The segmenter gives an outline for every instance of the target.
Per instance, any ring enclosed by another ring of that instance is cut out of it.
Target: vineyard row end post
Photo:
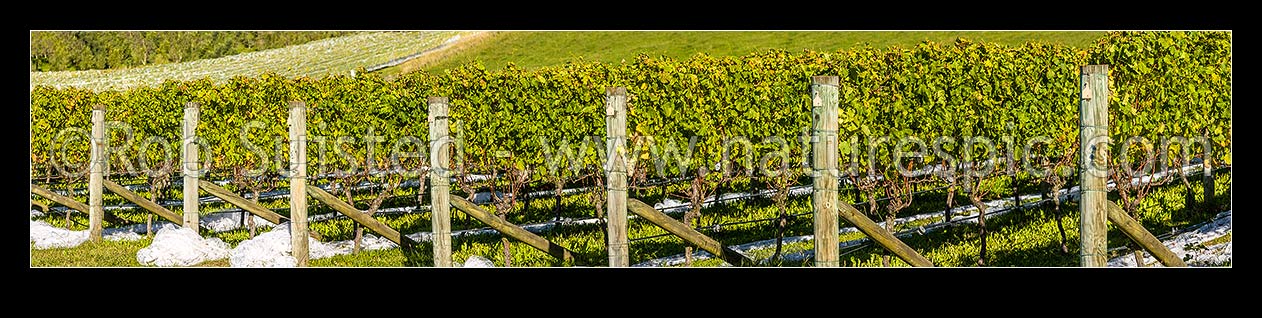
[[[433,237],[433,258],[435,267],[452,267],[451,247],[450,212],[451,205],[450,200],[450,145],[452,141],[449,136],[448,97],[428,97],[428,115],[430,146],[430,172],[431,222]]]
[[[606,144],[606,186],[607,208],[606,214],[607,220],[607,250],[610,267],[629,267],[629,246],[627,216],[627,164],[625,160],[626,152],[626,89],[622,87],[611,87],[606,89],[606,125],[607,129]]]
[[[104,154],[105,145],[104,130],[104,121],[106,109],[104,105],[96,104],[93,108],[91,116],[92,125],[91,134],[92,143],[90,149],[89,202],[89,238],[93,241],[100,241],[102,237],[104,212],[103,211],[103,174],[106,160]]]
[[[199,188],[198,184],[200,175],[198,145],[196,141],[196,130],[199,120],[199,103],[190,102],[185,105],[182,129],[182,140],[181,145],[182,149],[183,197],[183,226],[197,231],[199,225]]]
[[[304,102],[291,100],[289,117],[290,159],[289,175],[290,179],[290,222],[292,255],[296,260],[297,267],[307,267],[309,259],[308,239],[307,201],[306,120],[306,107]]]
[[[1081,200],[1080,204],[1081,262],[1082,267],[1105,267],[1107,252],[1107,189],[1106,185],[1109,137],[1108,132],[1108,65],[1088,65],[1081,68],[1080,114],[1080,168]]]
[[[812,195],[815,251],[815,267],[840,267],[839,258],[838,182],[840,176],[838,168],[838,122],[839,76],[813,76],[811,86],[812,108],[812,124],[811,139],[812,145],[813,191]]]

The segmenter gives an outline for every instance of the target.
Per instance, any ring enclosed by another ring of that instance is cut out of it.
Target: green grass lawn
[[[136,259],[136,255],[139,250],[148,246],[152,243],[151,237],[132,241],[111,241],[105,240],[98,242],[86,242],[76,247],[70,248],[57,248],[41,250],[34,249],[34,243],[31,243],[31,267],[143,267]],[[193,266],[200,267],[229,267],[228,259],[219,260],[209,261]]]
[[[868,43],[875,47],[910,46],[925,40],[944,43],[963,37],[971,40],[995,42],[1010,45],[1020,45],[1027,42],[1050,42],[1076,47],[1091,46],[1105,32],[998,32],[892,31],[872,32],[854,31],[834,32],[812,31],[743,31],[695,31],[681,32],[635,31],[598,32],[558,31],[532,32],[519,31],[515,32],[500,32],[478,39],[473,43],[456,47],[442,58],[424,61],[424,65],[403,65],[404,71],[418,68],[428,71],[439,71],[478,60],[489,69],[498,69],[511,62],[523,67],[536,67],[560,64],[579,57],[586,61],[615,62],[633,59],[640,53],[656,56],[664,55],[676,58],[687,58],[699,52],[717,56],[741,56],[753,52],[771,49],[783,49],[796,52],[804,49],[830,51],[855,47]],[[387,74],[399,70],[388,70]]]
[[[114,241],[86,242],[74,248],[57,248],[42,250],[34,249],[34,243],[31,243],[31,267],[137,267],[141,266],[136,259],[136,252],[152,243],[152,239],[146,238],[141,240],[129,241]]]

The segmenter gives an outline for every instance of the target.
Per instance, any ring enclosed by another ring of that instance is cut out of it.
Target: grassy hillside
[[[120,31],[31,31],[31,66],[33,71],[62,71],[100,69],[114,69],[157,64],[174,63],[239,54],[300,44],[355,33],[339,31]]]
[[[207,78],[217,82],[237,76],[253,77],[268,72],[274,72],[286,76],[322,77],[331,74],[347,74],[354,69],[370,67],[437,47],[460,32],[449,31],[432,31],[428,32],[368,32],[310,42],[303,44],[222,57],[185,62],[145,66],[125,69],[43,72],[30,72],[30,86],[46,85],[58,87],[78,87],[96,90],[119,90],[142,85],[155,86],[166,80],[179,80],[186,81]]]
[[[949,32],[927,31],[902,32],[892,31],[873,32],[857,31],[832,32],[812,31],[801,32],[773,31],[744,32],[732,31],[698,31],[676,32],[632,31],[592,32],[570,31],[547,31],[541,32],[510,31],[494,32],[464,39],[460,43],[429,58],[416,59],[386,72],[439,71],[478,60],[491,69],[501,68],[511,61],[521,67],[534,67],[559,64],[578,57],[588,61],[615,62],[633,58],[640,53],[686,58],[699,52],[715,55],[744,55],[751,52],[775,48],[796,51],[805,49],[831,51],[870,44],[875,47],[910,46],[921,41],[948,42],[960,37],[976,40],[1018,45],[1027,42],[1049,42],[1081,47],[1090,45],[1105,32]]]

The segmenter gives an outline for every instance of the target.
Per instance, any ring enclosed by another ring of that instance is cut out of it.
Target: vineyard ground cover
[[[961,218],[953,218],[951,222],[943,222],[943,213],[940,209],[895,219],[895,230],[900,231],[897,235],[901,237],[928,233],[947,228],[963,227],[976,228],[977,219],[976,208],[969,203],[952,209],[951,214]],[[1165,190],[1149,199],[1158,203],[1149,205],[1144,212],[1146,226],[1152,233],[1162,233],[1187,224],[1192,219],[1186,219],[1187,214],[1174,215],[1171,211],[1183,209],[1183,192],[1188,191],[1178,184],[1179,190],[1171,190],[1169,184]],[[1016,211],[1039,209],[1042,217],[1050,213],[1041,204],[1052,199],[1041,200],[1039,194],[1023,194],[1021,198],[1021,209],[1015,209],[1016,205],[1010,194],[999,199],[985,202],[989,209],[988,217],[996,217]],[[780,262],[806,262],[799,265],[808,265],[813,247],[812,234],[785,238],[785,255]],[[765,259],[773,253],[775,239],[733,245],[735,249],[759,259]],[[842,250],[868,240],[853,227],[842,227],[840,239]],[[1078,186],[1060,189],[1061,203],[1074,205],[1071,211],[1069,206],[1062,206],[1061,211],[1077,214],[1076,201],[1080,192]],[[636,266],[674,266],[682,263],[684,256],[680,254],[646,261]],[[1148,182],[1152,177],[1160,178],[1172,170],[1132,179],[1133,184]],[[1129,240],[1114,230],[1110,237],[1111,246]],[[694,252],[693,259],[708,259],[714,257],[703,251]],[[1216,181],[1225,185],[1229,177],[1223,176],[1220,168]],[[693,266],[714,266],[721,263],[716,260],[708,263],[698,263]],[[1186,174],[1198,168],[1194,165],[1181,168]],[[1201,187],[1193,187],[1194,195],[1200,195]],[[1070,233],[1070,225],[1066,223],[1066,233]],[[1162,209],[1151,209],[1158,204],[1162,205]],[[1112,189],[1117,185],[1111,182],[1107,185]],[[1059,235],[1055,232],[1048,232],[1058,239]],[[1219,196],[1231,194],[1220,191]],[[1172,198],[1179,198],[1176,206]],[[1024,213],[1017,213],[1024,217],[1031,217]],[[1118,200],[1115,194],[1109,200]],[[1224,198],[1216,197],[1220,202]],[[958,266],[971,266],[963,264]]]
[[[195,230],[172,224],[167,224],[157,230],[153,237],[150,245],[138,251],[136,255],[137,260],[141,265],[168,267],[176,266],[185,267],[213,260],[220,260],[226,258],[230,247],[219,238],[211,237],[203,237]]]
[[[524,219],[519,221],[527,229],[550,238],[555,232],[549,230],[559,225],[568,232],[600,241],[598,219],[582,218],[594,211],[582,196],[566,196],[562,203],[567,215],[577,212],[578,216],[541,223],[526,224]],[[744,201],[723,203],[718,206],[705,206],[700,224],[717,224],[743,221],[755,217],[774,216],[772,204],[766,197],[751,197]],[[720,232],[702,225],[698,229],[725,242],[760,239],[765,241],[738,245],[738,250],[751,251],[758,257],[759,243],[766,245],[767,229],[751,225],[725,226]],[[453,229],[466,228],[455,232],[457,243],[467,239],[465,246],[488,244],[495,245],[498,241],[495,232],[460,214],[453,218]],[[424,213],[380,216],[384,222],[419,241],[428,242],[428,218]],[[337,247],[341,254],[349,252],[351,232],[349,219],[332,219],[313,223],[312,228],[332,240],[329,244]],[[926,212],[899,219],[900,229],[910,226],[919,226],[940,221],[943,203],[938,200],[920,198],[922,202],[931,203],[933,207],[906,210]],[[676,238],[667,236],[636,242],[638,248],[647,248],[652,256],[660,257],[683,244]],[[810,241],[800,235],[810,233],[809,222],[801,222],[807,218],[795,218],[794,225],[787,234],[786,255],[791,261],[796,242]],[[553,200],[544,199],[523,202],[519,213],[509,216],[523,216],[533,214],[537,216],[551,216]],[[662,235],[664,231],[650,224],[631,218],[632,238]],[[210,234],[234,245],[245,239],[246,234],[244,228],[230,231]],[[395,249],[394,244],[370,234],[365,243],[366,250]],[[809,213],[809,201],[802,199],[790,201],[790,212],[797,214]],[[143,233],[144,224],[132,224],[122,228],[113,228],[106,231],[130,231]],[[1005,207],[1010,198],[996,192],[996,198],[1002,199],[990,202],[993,208]],[[863,235],[850,229],[843,231],[843,240],[859,239]],[[969,211],[974,208],[970,205],[957,206],[954,214],[967,216]],[[681,185],[668,185],[658,189],[658,193],[678,190]],[[604,244],[595,244],[595,249],[586,251],[598,257]],[[1028,195],[1022,199],[1027,205],[1034,200],[1034,196]],[[1061,190],[1067,200],[1074,188]],[[928,191],[925,196],[940,196],[944,194]],[[537,266],[548,266],[549,262],[533,263]],[[261,232],[267,231],[270,226],[259,226]],[[672,213],[682,213],[681,209],[668,209]],[[458,248],[457,254],[472,255]],[[645,258],[637,256],[637,261],[644,262]],[[996,186],[1002,189],[1005,185],[997,182]],[[483,250],[484,246],[478,246],[475,250]],[[338,257],[356,257],[353,255],[343,255]],[[1185,167],[1189,172],[1196,167]],[[1225,184],[1218,189],[1227,189]],[[697,263],[701,267],[707,263]],[[539,255],[546,260],[548,256]],[[1195,186],[1194,191],[1201,189]],[[60,220],[56,217],[49,220]]]
[[[1230,236],[1232,225],[1231,209],[1215,216],[1213,220],[1195,229],[1162,241],[1176,255],[1183,256],[1185,261],[1191,266],[1216,266],[1229,265],[1232,257]],[[1134,258],[1128,253],[1123,253],[1123,255],[1111,258],[1108,262],[1110,267],[1137,267]],[[1144,260],[1145,266],[1164,266],[1153,258],[1151,254],[1144,253]]]
[[[141,266],[135,257],[137,252],[150,244],[152,240],[147,238],[143,238],[139,240],[123,241],[113,241],[105,240],[98,242],[87,242],[72,248],[35,249],[33,242],[30,254],[32,267],[136,267]]]
[[[955,209],[957,215],[965,216],[952,222],[956,225],[944,227],[933,225],[941,220],[941,213],[926,213],[900,219],[898,230],[915,229],[921,226],[931,228],[930,232],[937,228],[954,229],[956,235],[960,235],[976,228],[971,224],[970,217],[975,217],[975,213],[966,212],[976,209],[969,204]],[[642,254],[661,255],[672,250],[677,251],[683,246],[679,239],[671,236],[664,236],[659,238],[637,242],[633,241],[633,250],[637,260],[644,259]],[[723,231],[714,231],[704,226],[697,229],[724,242],[737,241],[751,237],[766,238],[768,233],[766,228],[751,228],[725,227]],[[813,246],[807,235],[792,236],[794,232],[801,234],[810,234],[810,222],[796,222],[786,238],[786,261],[793,260],[792,252],[796,249],[800,252],[803,248],[808,249]],[[994,215],[1001,215],[1015,211],[1020,211],[1019,217],[1032,218],[1042,217],[1046,219],[1051,212],[1035,205],[1037,195],[1028,195],[1023,198],[1023,203],[1026,208],[1018,210],[998,210]],[[651,225],[639,222],[633,217],[631,221],[632,237],[661,234],[663,231]],[[495,260],[494,251],[501,249],[494,234],[483,238],[462,238],[477,241],[491,246],[481,246],[476,249],[486,251],[490,254],[480,254]],[[1166,230],[1192,220],[1155,219],[1151,218],[1145,220],[1146,226],[1160,230]],[[739,249],[752,251],[751,255],[763,258],[770,256],[771,250],[755,248],[764,246],[770,241],[773,245],[775,240],[765,240],[759,242],[737,245]],[[1041,233],[1043,239],[1058,240],[1055,222],[1050,219],[1045,223],[1027,223],[1040,226],[1039,231],[1051,231]],[[1068,213],[1062,216],[1062,220],[1065,224],[1068,234],[1070,227],[1076,226],[1076,205],[1067,204],[1062,207],[1062,211],[1074,211],[1072,216]],[[842,241],[850,240],[849,244],[855,244],[864,236],[851,228],[843,230]],[[989,202],[992,208],[1006,208],[1012,206],[1010,196],[1002,199]],[[330,260],[331,264],[347,264],[349,259],[358,259],[356,255],[342,255]],[[702,216],[708,216],[721,213],[724,208],[715,208],[704,211]],[[515,254],[520,253],[529,253],[529,247],[519,247],[515,243],[512,248]],[[591,226],[586,229],[599,240],[599,227]],[[546,231],[538,232],[550,239],[568,239],[564,236],[552,236]],[[963,245],[951,245],[948,251],[955,252],[964,249]],[[1036,266],[1041,263],[1014,263],[1006,263],[1017,266]],[[1110,240],[1116,244],[1123,244],[1125,237],[1114,237]],[[1066,200],[1071,197],[1072,191],[1063,189],[1061,193]],[[473,255],[462,249],[456,249],[455,253],[464,256]],[[809,212],[809,206],[799,206],[795,211]],[[971,266],[971,263],[954,262],[952,266]],[[596,256],[604,255],[602,250],[589,251]],[[662,259],[655,259],[660,265],[671,265]],[[392,255],[388,252],[377,252],[375,256]],[[548,266],[545,255],[541,255],[545,262],[536,266]],[[743,207],[735,207],[748,213],[750,209]],[[1177,194],[1169,194],[1168,197],[1181,196],[1181,192]],[[1166,209],[1177,209],[1182,207],[1167,206]],[[708,263],[700,262],[694,266],[704,266]],[[805,257],[810,255],[798,253],[798,257]],[[1146,215],[1152,215],[1155,211],[1149,210]],[[567,227],[567,230],[573,230],[579,227]],[[683,259],[681,255],[671,255],[677,258]],[[558,241],[559,244],[566,245],[565,241]],[[501,258],[496,265],[502,266]],[[720,264],[716,259],[713,265]],[[1046,265],[1050,266],[1066,266],[1064,265]],[[976,240],[971,241],[975,246]],[[515,258],[515,262],[522,261]],[[1069,222],[1072,217],[1075,221]],[[460,242],[461,238],[454,241]],[[456,260],[462,259],[456,256]]]
[[[987,260],[995,260],[994,266],[1078,266],[1077,243],[1078,206],[1075,202],[1066,202],[1061,209],[1068,212],[1058,218],[1065,226],[1070,253],[1060,253],[1056,221],[1057,217],[1046,207],[1032,203],[1025,204],[1023,209],[993,210],[988,221],[993,230],[988,243],[992,253]],[[926,256],[940,266],[973,266],[977,253],[976,222],[969,222],[969,218],[953,220],[949,225],[942,223],[939,215],[898,225],[898,236],[913,247],[926,249]],[[1179,255],[1189,255],[1188,259],[1197,260],[1192,266],[1230,266],[1230,213],[1225,211],[1202,225],[1192,225],[1194,230],[1162,241]],[[738,245],[741,250],[752,257],[777,266],[811,266],[813,243],[809,235],[786,238],[780,260],[767,259],[773,254],[774,239]],[[882,250],[869,244],[868,240],[851,228],[840,236],[844,266],[881,266]],[[1111,227],[1109,241],[1115,256],[1110,262],[1110,266],[1133,266],[1133,259],[1126,250],[1127,239],[1115,227]],[[1195,220],[1148,217],[1144,227],[1152,229],[1172,229],[1182,227]],[[681,266],[683,255],[673,255],[643,263],[636,266]],[[695,253],[693,257],[701,259],[692,266],[726,266],[706,253]],[[1163,195],[1182,197],[1184,189],[1180,186],[1164,189]],[[1150,206],[1142,212],[1145,216],[1162,215],[1170,207],[1155,209]],[[1217,198],[1219,207],[1226,208],[1222,201],[1229,198],[1229,193],[1220,193]],[[899,259],[894,266],[908,266]],[[1155,262],[1146,252],[1147,263]]]
[[[722,207],[705,206],[703,225],[722,225],[723,230],[730,231],[741,226],[728,226],[732,223],[748,222],[752,217],[763,217],[761,221],[772,220],[766,216],[775,216],[768,212],[759,212],[770,206],[771,202],[766,198],[747,198],[748,202],[728,204]],[[939,217],[946,203],[939,202],[944,193],[921,193],[920,201],[926,203],[908,211],[924,213],[910,217],[901,218],[900,223],[921,220],[926,217]],[[563,217],[563,220],[540,223],[531,223],[525,227],[534,232],[542,232],[553,226],[591,225],[595,220],[591,218],[583,218]],[[666,235],[662,230],[646,223],[633,221],[631,226],[640,234],[632,236],[632,240],[641,240],[647,237]],[[549,201],[542,201],[537,204],[525,203],[521,210],[521,216],[529,215],[531,211],[544,211],[543,216],[550,216],[546,212],[551,211]],[[567,205],[564,209],[567,213],[575,208],[592,211],[592,207],[585,206],[580,198],[568,198],[562,203]],[[956,222],[970,222],[968,217],[974,209],[969,203],[953,208],[953,215],[966,217]],[[789,203],[794,215],[804,215],[810,211],[803,198]],[[997,200],[988,203],[991,208],[1004,208],[1012,206],[1011,197],[996,195]],[[494,232],[486,227],[481,227],[474,230],[457,231],[458,235],[483,235]],[[1064,201],[1069,201],[1074,195],[1076,188],[1060,189]],[[1038,194],[1027,194],[1021,198],[1026,205],[1037,200]],[[426,232],[417,232],[409,236],[417,240],[428,240]],[[670,213],[680,213],[684,210],[676,206],[665,210]],[[714,226],[700,226],[699,230],[714,231]],[[419,222],[417,230],[428,230],[423,222]],[[539,218],[523,218],[519,223],[525,223]],[[997,183],[997,187],[1003,187],[1003,183]],[[473,222],[471,226],[482,226]],[[1196,167],[1188,167],[1189,170]]]
[[[142,238],[135,240],[122,240],[118,241],[104,240],[97,242],[87,242],[72,248],[35,249],[33,242],[30,257],[32,267],[137,267],[142,266],[137,260],[136,256],[138,251],[152,244],[152,238]],[[205,262],[193,266],[227,266],[227,260]]]
[[[409,257],[403,257],[403,253],[397,248],[388,248],[382,249],[382,245],[391,245],[384,239],[376,240],[374,236],[367,236],[365,247],[365,251],[355,255],[343,255],[313,260],[313,266],[401,266],[405,264],[418,264],[415,256]],[[810,240],[804,237],[786,237],[785,253],[783,266],[791,266],[795,260],[804,262],[798,266],[804,266],[809,262],[810,254],[802,252],[811,249]],[[1055,225],[1051,220],[1036,224],[1041,227],[1042,232],[1030,237],[1055,240]],[[1047,211],[1037,211],[1031,210],[1018,216],[1006,216],[1002,218],[1029,218],[1036,219],[1046,216]],[[767,249],[753,250],[751,256],[762,258],[768,257],[771,251]],[[461,256],[454,259],[462,262],[465,258],[480,254],[466,252],[462,249],[457,249],[456,253]],[[855,235],[843,236],[842,240],[847,240],[849,244],[854,244],[862,235],[854,232]],[[719,262],[708,260],[700,260],[694,266],[717,266]],[[1063,219],[1070,228],[1075,224],[1076,216],[1067,214]],[[329,245],[343,244],[338,248],[344,250],[349,248],[349,241],[333,242]],[[921,225],[914,222],[910,224],[903,224],[900,228],[916,227]],[[486,252],[499,251],[499,246],[491,246]],[[499,241],[492,238],[484,243],[493,245]],[[1014,263],[1018,266],[1030,266],[1030,263]],[[868,265],[879,264],[879,259],[874,259],[874,263],[868,263]],[[960,229],[960,232],[969,233],[969,229]],[[1068,205],[1062,208],[1071,209],[1076,206]],[[1067,256],[1050,255],[1062,259]],[[967,266],[967,259],[962,264],[957,266]],[[1002,263],[1005,257],[997,257]],[[381,245],[374,244],[375,241],[381,241]],[[1051,245],[1043,247],[1054,249]],[[1007,228],[1006,224],[999,228]],[[967,245],[971,243],[958,243]]]

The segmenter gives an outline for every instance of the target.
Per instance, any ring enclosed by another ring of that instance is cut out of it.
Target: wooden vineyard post
[[[182,140],[181,144],[182,150],[183,196],[183,226],[196,230],[199,225],[199,188],[198,184],[200,174],[198,145],[196,141],[196,129],[199,119],[199,105],[194,102],[188,102],[184,110],[184,119],[182,127]]]
[[[99,241],[102,237],[104,213],[103,208],[103,173],[105,166],[105,154],[104,121],[106,109],[104,105],[96,104],[93,108],[91,116],[92,125],[91,134],[92,143],[90,149],[89,202],[89,216],[90,240]]]
[[[306,157],[306,108],[304,103],[299,101],[291,101],[289,118],[290,160],[289,174],[290,184],[290,221],[292,256],[296,259],[298,267],[307,267],[309,255],[308,246],[307,197],[306,170],[307,166]]]
[[[448,147],[452,142],[449,136],[448,99],[444,97],[429,97],[428,102],[428,112],[430,147],[430,174],[431,218],[434,267],[452,267],[451,251],[450,210],[451,206],[449,186],[451,173],[450,168],[450,152]]]
[[[607,88],[606,112],[607,142],[606,157],[607,225],[608,241],[607,249],[610,267],[629,267],[629,249],[627,215],[627,169],[625,160],[626,144],[626,89],[622,87]]]
[[[1107,189],[1106,185],[1108,157],[1108,99],[1109,93],[1107,85],[1108,65],[1089,65],[1083,67],[1081,71],[1080,134],[1080,182],[1082,191],[1080,203],[1081,263],[1082,267],[1105,267],[1107,251]]]
[[[812,163],[814,182],[814,189],[812,194],[815,250],[815,267],[839,267],[839,255],[838,194],[837,189],[839,177],[838,165],[838,124],[839,76],[814,76],[812,80],[811,90],[812,102]]]

